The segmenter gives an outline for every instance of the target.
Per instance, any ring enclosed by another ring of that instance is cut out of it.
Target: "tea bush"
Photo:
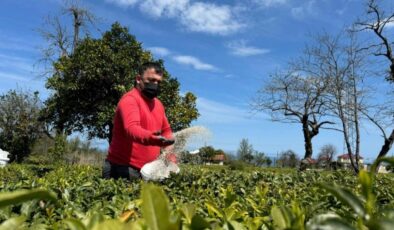
[[[298,172],[292,169],[276,169],[248,168],[241,171],[224,166],[182,166],[181,173],[161,182],[147,183],[143,181],[110,180],[100,179],[101,169],[97,167],[76,165],[40,166],[14,164],[0,169],[0,229],[158,229],[377,229],[394,229],[394,174],[378,175],[363,171],[357,177],[346,171],[327,172],[317,171]],[[384,159],[384,161],[393,163],[394,159]]]

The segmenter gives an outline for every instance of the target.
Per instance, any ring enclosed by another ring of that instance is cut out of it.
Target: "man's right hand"
[[[173,139],[168,139],[162,136],[157,132],[155,132],[151,135],[150,142],[151,144],[163,147],[166,146],[168,146],[174,144],[175,140]]]

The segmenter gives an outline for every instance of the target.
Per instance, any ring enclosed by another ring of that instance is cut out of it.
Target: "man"
[[[126,178],[131,180],[141,177],[140,170],[143,165],[154,160],[159,156],[162,147],[168,152],[172,151],[174,141],[172,131],[165,115],[164,105],[156,98],[160,91],[160,83],[163,78],[163,71],[159,63],[150,62],[142,65],[135,80],[135,87],[130,91],[123,95],[119,102],[115,113],[112,140],[109,147],[108,154],[103,170],[103,178]]]

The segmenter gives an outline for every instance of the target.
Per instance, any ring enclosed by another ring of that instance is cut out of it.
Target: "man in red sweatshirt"
[[[130,180],[141,177],[140,170],[143,165],[154,160],[159,156],[162,147],[168,152],[172,151],[174,141],[172,131],[166,116],[164,107],[157,97],[160,91],[160,83],[163,77],[163,71],[159,63],[154,62],[150,62],[142,65],[135,80],[135,87],[124,95],[122,97],[118,103],[114,118],[112,138],[108,151],[108,155],[103,168],[103,178],[126,178]]]

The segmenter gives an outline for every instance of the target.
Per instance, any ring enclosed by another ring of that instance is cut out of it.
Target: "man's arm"
[[[120,117],[122,121],[123,127],[128,137],[137,142],[145,145],[149,145],[166,146],[167,144],[162,142],[164,141],[154,132],[145,129],[141,127],[141,123],[140,110],[139,106],[136,100],[132,96],[120,101],[117,109]]]

